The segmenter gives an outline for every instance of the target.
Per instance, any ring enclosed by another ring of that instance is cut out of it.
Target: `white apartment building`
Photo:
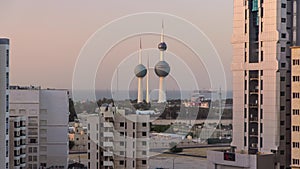
[[[293,47],[292,50],[292,81],[292,109],[291,114],[292,118],[291,125],[291,130],[292,134],[291,139],[292,137],[291,144],[291,155],[292,153],[291,160],[291,165],[292,169],[299,169],[300,167],[300,47]]]
[[[149,123],[150,117],[149,115],[143,115],[131,114],[125,111],[126,110],[121,110],[115,107],[108,106],[100,107],[100,113],[96,115],[89,116],[87,120],[88,124],[88,134],[89,138],[88,147],[88,168],[93,169],[121,169],[125,168],[130,169],[139,169],[148,168],[149,146],[149,135],[150,127]]]
[[[38,87],[24,87],[12,86],[10,89],[10,116],[23,116],[26,118],[27,136],[27,142],[26,161],[28,169],[47,168],[67,168],[68,156],[68,118],[69,114],[68,103],[68,90],[63,90],[41,89]]]
[[[9,167],[9,39],[4,38],[0,38],[0,121],[0,152],[3,152],[0,156],[0,168],[4,168],[8,169]]]
[[[271,0],[234,0],[233,37],[232,35],[233,53],[232,67],[233,79],[233,138],[232,145],[235,149],[235,153],[231,154],[226,154],[226,157],[235,157],[234,160],[225,160],[225,153],[216,153],[210,152],[209,161],[209,168],[229,166],[239,168],[266,168],[266,164],[270,164],[268,168],[284,169],[290,168],[291,160],[291,58],[291,52],[290,47],[298,43],[300,39],[300,2],[292,0],[283,0],[279,1]],[[264,157],[273,155],[273,158],[264,158]]]
[[[10,138],[9,143],[10,150],[9,159],[10,163],[9,168],[12,169],[27,169],[26,162],[26,118],[22,116],[10,116],[9,137]]]

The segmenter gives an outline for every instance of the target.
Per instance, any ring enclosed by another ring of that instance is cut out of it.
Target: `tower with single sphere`
[[[138,79],[138,92],[137,103],[139,103],[143,102],[143,90],[142,83],[143,79],[146,75],[147,73],[147,69],[142,63],[142,54],[141,39],[140,41],[139,58],[139,64],[135,67],[134,72],[136,76]]]
[[[167,45],[164,41],[164,25],[162,24],[161,42],[158,44],[158,48],[160,51],[160,60],[155,66],[155,72],[156,74],[159,78],[159,94],[158,103],[162,103],[166,102],[166,96],[164,82],[164,78],[168,76],[170,72],[170,67],[168,63],[164,60],[164,53],[167,49]]]

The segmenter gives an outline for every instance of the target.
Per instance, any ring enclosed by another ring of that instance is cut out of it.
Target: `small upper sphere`
[[[155,71],[156,75],[160,77],[164,77],[168,76],[168,75],[170,72],[170,68],[169,64],[165,61],[159,61],[155,66]]]
[[[147,73],[147,69],[146,68],[143,64],[140,64],[136,66],[134,70],[134,72],[137,78],[138,77],[145,77]]]
[[[158,44],[158,49],[161,51],[166,51],[167,49],[167,44],[164,42],[162,42]]]

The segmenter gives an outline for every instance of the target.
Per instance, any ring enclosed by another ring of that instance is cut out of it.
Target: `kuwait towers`
[[[158,49],[160,50],[160,60],[155,66],[155,72],[156,74],[159,78],[159,94],[158,103],[165,103],[166,101],[166,96],[164,82],[164,78],[168,76],[170,71],[170,67],[168,63],[164,60],[164,53],[167,49],[167,45],[164,41],[164,25],[162,22],[162,30],[161,37],[161,41],[158,45]]]
[[[136,76],[138,79],[138,94],[137,103],[142,103],[143,101],[143,87],[142,83],[143,79],[146,75],[147,74],[147,70],[145,66],[142,63],[142,51],[141,40],[140,38],[140,42],[139,57],[139,63],[135,68],[134,72]]]

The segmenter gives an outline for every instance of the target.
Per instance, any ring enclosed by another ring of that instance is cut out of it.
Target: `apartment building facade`
[[[26,118],[21,116],[10,116],[10,120],[9,138],[10,136],[9,144],[10,150],[9,159],[10,163],[9,168],[12,169],[27,169],[26,162]]]
[[[9,46],[10,42],[9,39],[5,38],[0,38],[0,152],[4,152],[3,153],[0,157],[0,168],[4,168],[8,169],[9,167],[9,53],[10,55]]]
[[[300,39],[300,29],[299,25],[300,21],[300,1],[284,0],[279,1],[271,0],[234,0],[234,8],[233,31],[232,41],[233,49],[232,69],[233,77],[233,140],[231,145],[235,149],[233,156],[239,153],[255,157],[251,162],[251,158],[242,160],[246,168],[254,164],[253,168],[262,168],[267,167],[261,163],[257,162],[265,155],[273,155],[273,158],[269,158],[269,162],[273,163],[270,168],[274,168],[283,169],[290,168],[291,162],[291,58],[291,52],[290,47],[298,43]],[[211,167],[221,165],[228,164],[224,157],[219,161],[214,161],[212,157],[210,161]],[[238,162],[239,158],[234,160]]]
[[[88,134],[89,138],[88,147],[88,168],[95,169],[111,169],[115,168],[117,169],[121,168],[134,169],[138,168],[139,169],[148,168],[149,146],[149,135],[150,127],[149,123],[150,117],[149,115],[140,115],[129,113],[127,111],[119,109],[115,107],[109,106],[104,106],[100,108],[100,113],[96,115],[89,116],[87,120],[88,122]]]
[[[69,114],[68,105],[68,92],[65,90],[42,89],[38,87],[26,87],[12,86],[10,89],[10,116],[22,116],[26,118],[26,122],[27,132],[26,130],[27,139],[26,158],[27,168],[32,169],[55,167],[56,168],[66,168],[68,160],[68,118]]]
[[[291,79],[292,87],[292,92],[291,90],[292,96],[292,108],[291,114],[292,118],[291,125],[291,134],[292,132],[291,139],[291,165],[292,169],[299,169],[300,167],[300,47],[293,47],[292,50],[292,81]]]

